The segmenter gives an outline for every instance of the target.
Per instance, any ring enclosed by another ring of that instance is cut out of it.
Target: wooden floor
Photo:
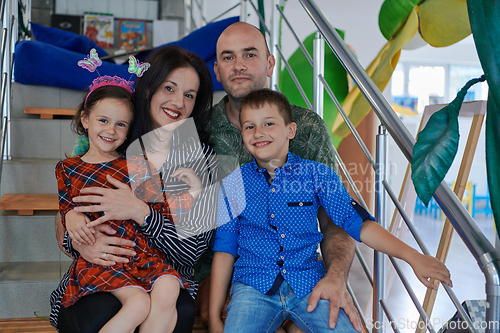
[[[18,318],[16,319],[0,319],[0,332],[5,333],[26,333],[31,332],[46,333],[51,332],[57,333],[57,330],[50,325],[49,320],[36,318]]]
[[[32,318],[18,318],[14,319],[0,319],[0,332],[5,333],[57,333],[57,330],[53,328],[50,324],[48,319]],[[197,316],[193,329],[193,333],[208,333],[207,327]]]

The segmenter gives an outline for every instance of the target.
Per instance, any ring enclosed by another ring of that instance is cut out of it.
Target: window
[[[465,84],[469,79],[480,77],[483,73],[482,68],[477,66],[447,65],[424,65],[404,63],[399,63],[394,72],[391,79],[391,93],[395,104],[407,107],[421,114],[426,105],[433,104],[447,104],[453,100],[458,92]],[[475,85],[469,89],[464,101],[483,100],[487,100],[488,89],[487,84],[484,82]]]

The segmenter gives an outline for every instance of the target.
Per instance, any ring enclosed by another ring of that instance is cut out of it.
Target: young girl
[[[92,228],[87,228],[87,223],[98,218],[99,214],[91,213],[77,221],[65,223],[65,214],[74,208],[76,204],[72,200],[84,187],[96,187],[115,188],[107,181],[109,176],[124,182],[132,183],[136,195],[143,201],[151,202],[151,208],[163,212],[172,218],[180,218],[189,211],[201,189],[201,182],[192,169],[180,168],[171,175],[185,182],[191,189],[174,195],[163,194],[159,178],[155,179],[153,175],[157,174],[150,163],[142,157],[129,157],[127,161],[120,153],[120,147],[126,139],[128,131],[133,120],[134,103],[129,82],[116,77],[105,76],[95,80],[85,100],[80,106],[73,121],[73,126],[77,133],[86,135],[89,140],[89,150],[85,154],[59,162],[56,167],[56,175],[58,183],[60,210],[63,224],[74,241],[90,243],[94,241]],[[133,250],[137,253],[128,263],[105,267],[88,263],[81,256],[72,264],[71,277],[61,304],[66,308],[84,296],[97,292],[110,292],[120,300],[123,308],[98,332],[132,332],[140,324],[140,332],[173,332],[177,318],[176,301],[180,288],[188,288],[187,282],[167,262],[162,252],[150,246],[144,235],[137,228],[134,220],[107,222],[117,231],[117,235],[133,240],[136,244]],[[161,318],[149,318],[150,308],[161,307],[164,314]]]

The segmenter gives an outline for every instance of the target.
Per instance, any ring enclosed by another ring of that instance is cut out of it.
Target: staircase
[[[11,150],[12,160],[4,161],[0,189],[2,198],[0,207],[0,332],[55,332],[45,319],[36,319],[34,315],[46,317],[50,313],[49,295],[57,286],[62,276],[67,270],[72,261],[59,250],[55,236],[54,218],[57,211],[57,185],[54,171],[56,163],[71,153],[77,136],[70,129],[72,111],[76,109],[86,93],[64,89],[41,86],[31,86],[13,83],[12,91]],[[193,332],[203,333],[208,331],[205,325],[197,316]],[[224,96],[224,92],[216,92],[213,99],[217,102]]]
[[[3,199],[0,203],[0,247],[0,319],[34,317],[34,312],[39,316],[48,316],[50,311],[49,294],[58,284],[62,276],[69,266],[71,260],[62,253],[57,244],[55,237],[54,217],[58,206],[53,204],[57,194],[57,186],[54,172],[55,164],[71,152],[76,138],[70,129],[71,117],[58,115],[53,119],[41,119],[41,114],[25,114],[24,108],[68,109],[75,110],[85,93],[65,89],[37,86],[30,86],[13,83],[12,91],[11,132],[11,160],[4,161],[0,190]],[[30,194],[33,200],[18,197],[20,194]],[[47,205],[42,202],[48,200]]]

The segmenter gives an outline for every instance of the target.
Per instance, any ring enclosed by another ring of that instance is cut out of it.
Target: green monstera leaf
[[[411,165],[412,171],[412,179],[417,194],[424,204],[427,206],[433,194],[446,175],[453,161],[458,150],[459,136],[458,121],[458,117],[460,109],[467,91],[472,85],[485,80],[484,75],[480,78],[470,80],[458,93],[455,99],[448,105],[430,117],[426,126],[418,135],[418,139],[413,150],[413,157]]]

